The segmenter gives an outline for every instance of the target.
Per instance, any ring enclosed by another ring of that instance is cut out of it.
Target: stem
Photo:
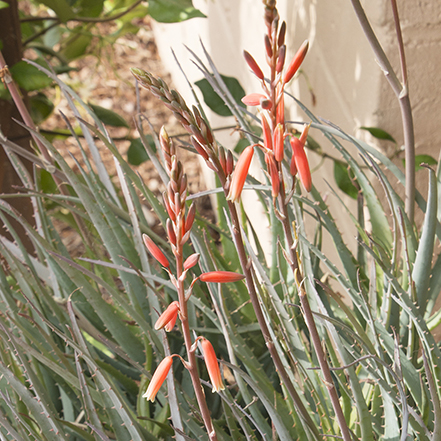
[[[289,263],[295,279],[298,291],[300,303],[305,321],[310,334],[311,338],[324,379],[324,383],[328,391],[339,425],[344,440],[348,441],[352,440],[340,403],[329,366],[322,345],[322,341],[319,335],[314,319],[313,314],[303,284],[303,277],[300,272],[299,264],[292,234],[287,207],[285,203],[285,191],[282,172],[281,186],[278,200],[282,211],[283,217],[279,218],[282,224],[287,242],[287,247],[290,254],[291,261]]]
[[[180,318],[182,326],[182,331],[184,338],[185,345],[188,357],[187,369],[190,375],[198,404],[200,409],[202,418],[208,434],[210,441],[217,441],[217,435],[214,428],[206,401],[204,392],[201,384],[197,367],[197,360],[195,352],[195,348],[191,348],[193,344],[188,320],[187,303],[185,296],[185,291],[184,282],[181,278],[183,271],[183,249],[182,245],[178,245],[175,253],[176,261],[176,272],[178,283],[178,298],[180,306]],[[182,228],[182,227],[178,221],[178,228]]]
[[[404,55],[404,49],[396,2],[392,0],[392,5],[399,48],[401,68],[403,73],[403,81],[404,85],[400,82],[379,42],[370,24],[359,0],[351,0],[355,12],[365,35],[376,57],[377,61],[386,77],[394,93],[399,101],[403,127],[405,154],[405,172],[406,176],[405,195],[405,210],[411,224],[413,224],[414,218],[415,186],[415,157],[414,132],[412,112],[408,92],[406,66]]]
[[[233,236],[238,255],[245,278],[250,297],[251,302],[255,312],[257,320],[269,352],[272,358],[281,380],[283,384],[286,388],[294,403],[300,415],[307,424],[310,430],[317,438],[321,437],[309,413],[300,398],[280,358],[271,336],[261,308],[255,286],[251,268],[248,264],[248,260],[244,246],[241,231],[239,218],[235,204],[228,200],[228,205],[231,217],[233,228]]]

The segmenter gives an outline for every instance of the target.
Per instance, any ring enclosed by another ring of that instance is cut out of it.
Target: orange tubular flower
[[[308,50],[309,44],[308,40],[305,40],[305,41],[295,55],[287,69],[284,76],[283,83],[285,84],[289,82],[298,70],[304,59]]]
[[[238,273],[226,271],[213,271],[211,272],[203,273],[199,278],[202,282],[223,283],[236,282],[244,279],[246,277],[243,275]]]
[[[222,379],[216,355],[212,345],[206,338],[202,338],[201,344],[203,352],[204,359],[206,364],[208,373],[213,387],[212,392],[218,392],[225,389]]]
[[[154,373],[146,392],[142,397],[145,398],[149,401],[154,402],[156,396],[159,390],[166,378],[172,365],[172,356],[166,356],[159,365]]]
[[[246,147],[240,156],[234,171],[232,175],[232,179],[227,200],[234,202],[236,202],[240,199],[241,193],[243,189],[252,159],[254,152],[254,145]]]
[[[274,146],[274,153],[275,159],[277,162],[281,162],[283,160],[284,156],[284,132],[282,124],[277,124],[276,128],[274,132],[274,140],[273,144]]]
[[[293,151],[293,155],[295,163],[296,168],[303,186],[307,192],[310,192],[312,187],[312,182],[310,169],[307,157],[305,152],[304,147],[299,139],[293,136],[290,141]]]
[[[178,315],[179,307],[179,302],[174,300],[160,316],[156,322],[154,326],[155,330],[159,330],[163,328],[168,332],[172,330],[175,324]]]
[[[142,235],[144,243],[148,250],[155,259],[163,266],[167,268],[170,266],[170,265],[167,259],[161,250],[153,241],[150,237],[145,234]]]

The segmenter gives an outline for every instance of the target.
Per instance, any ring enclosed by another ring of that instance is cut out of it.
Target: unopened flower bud
[[[284,132],[282,124],[277,124],[277,125],[274,132],[274,139],[273,146],[275,160],[278,162],[282,161],[284,157]]]
[[[279,73],[283,70],[283,67],[285,62],[286,50],[286,46],[284,45],[282,45],[279,50],[279,52],[276,67],[276,72]]]
[[[287,69],[284,77],[283,82],[285,84],[289,82],[298,70],[304,59],[308,50],[309,44],[308,40],[306,40],[302,45],[295,55]]]
[[[142,237],[145,245],[152,256],[163,266],[167,268],[170,266],[170,265],[167,259],[161,250],[153,241],[150,237],[143,233]]]
[[[243,54],[246,61],[249,67],[260,80],[264,80],[264,75],[261,69],[258,65],[254,58],[247,51],[243,51]]]
[[[225,283],[236,282],[244,279],[246,277],[243,275],[238,273],[226,271],[210,271],[212,272],[203,273],[199,278],[202,282],[221,283]]]
[[[183,265],[184,266],[184,270],[186,271],[193,267],[199,262],[200,254],[198,253],[194,253],[186,259]]]
[[[227,199],[236,203],[239,199],[245,183],[254,152],[254,144],[244,149],[240,156],[233,173],[228,196]]]

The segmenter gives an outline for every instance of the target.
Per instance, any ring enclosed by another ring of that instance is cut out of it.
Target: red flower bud
[[[267,119],[263,111],[261,115],[261,116],[264,145],[268,150],[272,150],[273,148],[272,135],[270,127]]]
[[[244,279],[246,277],[243,275],[238,273],[226,271],[213,271],[211,272],[203,273],[199,278],[202,282],[223,283],[236,282]]]
[[[195,253],[191,255],[190,255],[185,261],[183,265],[184,266],[184,270],[187,270],[193,267],[198,263],[200,256],[200,254],[199,253]]]
[[[159,247],[154,243],[150,237],[145,234],[142,235],[144,243],[148,250],[155,259],[163,266],[167,268],[170,266],[170,265],[167,259]]]
[[[156,322],[154,326],[155,330],[159,330],[165,327],[167,332],[171,331],[175,325],[179,309],[179,302],[174,300],[160,316]]]
[[[285,62],[286,50],[286,46],[284,45],[282,45],[279,50],[279,52],[276,67],[276,72],[279,73],[282,71]]]
[[[222,379],[216,355],[212,345],[206,338],[202,338],[201,344],[204,358],[207,368],[208,373],[213,387],[211,392],[218,392],[225,389]]]
[[[268,171],[270,175],[271,182],[272,188],[272,197],[275,198],[278,196],[280,189],[280,182],[278,170],[277,165],[275,161],[274,155],[272,152],[269,152],[265,153],[265,161],[267,165]]]
[[[156,396],[161,386],[165,380],[169,372],[172,365],[172,356],[167,356],[161,361],[153,375],[146,392],[143,396],[143,398],[147,398],[148,401],[154,402]]]
[[[246,147],[240,156],[233,173],[231,183],[227,199],[236,203],[239,199],[245,183],[254,152],[254,145]]]
[[[295,55],[287,69],[285,73],[284,79],[283,82],[285,84],[289,82],[298,70],[304,59],[308,50],[309,44],[308,40],[305,40],[305,41]]]
[[[246,61],[249,67],[260,80],[264,80],[264,75],[262,71],[253,57],[247,51],[243,51],[243,54]]]

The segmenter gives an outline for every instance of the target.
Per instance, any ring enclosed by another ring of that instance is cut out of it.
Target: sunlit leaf
[[[181,22],[192,18],[201,17],[206,17],[203,13],[194,7],[191,0],[150,0],[148,10],[151,17],[158,22],[170,23],[177,22]]]

